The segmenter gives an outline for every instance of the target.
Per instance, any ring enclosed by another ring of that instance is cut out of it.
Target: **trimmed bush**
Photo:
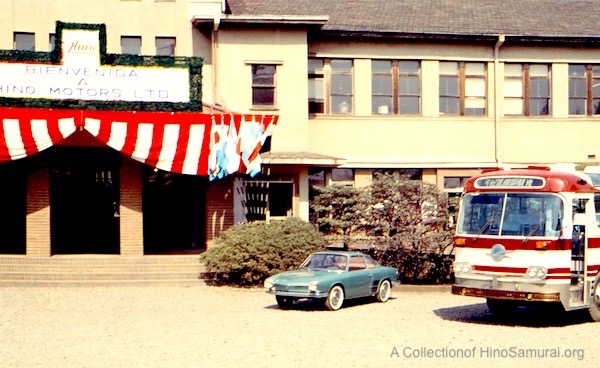
[[[324,249],[324,242],[323,235],[310,224],[297,218],[289,218],[282,221],[275,221],[268,223],[262,221],[245,224],[238,224],[225,231],[213,246],[200,256],[208,272],[205,278],[215,283],[227,284],[243,286],[252,286],[261,285],[266,278],[277,273],[297,268],[311,253]]]

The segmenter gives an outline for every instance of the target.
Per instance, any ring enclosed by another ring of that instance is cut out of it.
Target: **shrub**
[[[322,234],[315,229],[311,224],[296,218],[289,218],[282,221],[264,222],[255,222],[247,224],[238,224],[225,231],[213,246],[200,256],[208,272],[209,281],[242,286],[249,286],[260,285],[268,276],[298,267],[311,253],[324,249],[324,240]]]
[[[399,179],[387,174],[378,174],[370,186],[351,190],[342,188],[321,189],[311,205],[315,223],[329,236],[343,234],[345,245],[362,242],[363,248],[372,247],[368,252],[377,260],[385,265],[398,268],[402,282],[419,283],[444,282],[449,280],[452,248],[451,224],[447,194],[438,191],[435,185],[405,177]]]

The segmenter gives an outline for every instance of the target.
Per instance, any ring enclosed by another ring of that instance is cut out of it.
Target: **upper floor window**
[[[141,36],[121,36],[121,54],[126,54],[141,55]]]
[[[569,115],[595,115],[600,114],[600,65],[569,65]]]
[[[156,56],[174,56],[175,54],[176,39],[173,37],[155,37]]]
[[[335,59],[330,61],[331,74],[330,91],[330,112],[334,114],[348,114],[352,113],[353,101],[353,85],[352,81],[353,77],[353,64],[352,60]]]
[[[14,40],[13,44],[14,50],[35,51],[35,33],[18,32],[14,32]]]
[[[421,94],[420,77],[420,63],[417,61],[398,61],[372,60],[372,110],[373,114],[418,114],[420,111],[420,98]]]
[[[507,63],[505,66],[504,95],[504,103],[505,115],[540,116],[549,114],[550,94],[550,79],[549,66],[542,64],[517,64]]]
[[[322,59],[312,58],[308,60],[308,101],[309,113],[351,114],[353,110],[353,61],[346,59]]]
[[[486,85],[487,73],[485,63],[457,62],[440,62],[439,83],[439,110],[441,114],[456,115],[484,115],[486,112]]]
[[[50,33],[49,36],[49,50],[51,51],[55,49],[56,45],[55,46],[56,40],[56,35],[54,33]]]
[[[252,72],[252,105],[256,107],[271,107],[275,106],[275,78],[276,66],[267,64],[254,64],[251,66]]]
[[[316,113],[325,113],[324,86],[324,60],[312,58],[308,60],[308,105],[309,113],[315,114]]]

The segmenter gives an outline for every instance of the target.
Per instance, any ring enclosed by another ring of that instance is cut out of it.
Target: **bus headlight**
[[[547,274],[547,268],[538,266],[531,266],[527,269],[526,273],[526,277],[530,278],[539,279],[541,279],[540,280],[545,278]]]
[[[465,262],[454,262],[453,266],[455,275],[456,274],[462,274],[471,273],[472,271],[472,267],[469,263]]]

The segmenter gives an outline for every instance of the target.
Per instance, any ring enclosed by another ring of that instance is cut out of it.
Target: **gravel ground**
[[[570,364],[594,366],[600,356],[599,324],[588,322],[583,313],[555,315],[541,310],[521,310],[510,321],[498,321],[491,316],[481,299],[450,295],[447,288],[418,288],[402,286],[394,289],[391,300],[384,304],[364,300],[349,302],[338,312],[330,312],[317,305],[301,302],[291,310],[279,310],[274,297],[259,290],[209,286],[199,282],[192,285],[46,286],[0,287],[0,367],[257,367],[482,367],[563,367]]]

